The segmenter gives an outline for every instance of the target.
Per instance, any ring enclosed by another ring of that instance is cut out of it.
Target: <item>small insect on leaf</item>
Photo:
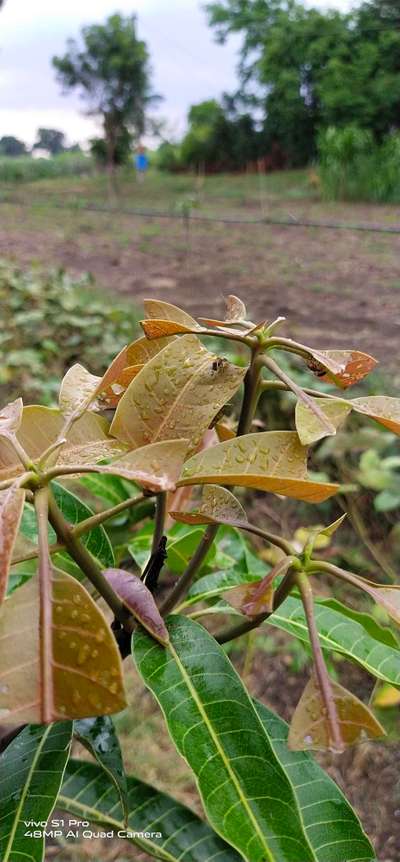
[[[365,353],[359,351],[345,350],[337,350],[319,351],[308,349],[311,357],[307,363],[309,368],[315,375],[321,379],[334,384],[343,389],[347,388],[357,383],[371,371],[376,366],[377,362],[373,357]]]
[[[154,599],[150,591],[139,577],[121,569],[110,568],[104,571],[104,575],[113,588],[138,621],[148,632],[153,637],[163,645],[167,645],[169,641],[169,636],[168,631],[158,609]]]
[[[273,582],[277,576],[285,575],[292,563],[291,558],[285,558],[279,561],[261,581],[243,584],[228,591],[222,594],[224,599],[233,607],[252,619],[264,614],[271,613],[273,609],[273,605],[274,589]]]
[[[337,752],[337,747],[332,739],[330,726],[321,693],[313,674],[306,686],[294,713],[290,727],[288,742],[289,750],[329,750]],[[366,705],[359,700],[356,696],[331,679],[330,684],[337,715],[342,745],[342,750],[350,746],[363,741],[368,738],[373,739],[385,736],[385,730]]]

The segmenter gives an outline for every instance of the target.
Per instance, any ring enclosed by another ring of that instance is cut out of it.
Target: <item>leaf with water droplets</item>
[[[42,614],[38,578],[33,578],[13,593],[3,604],[0,614],[0,717],[3,722],[42,723],[69,718],[81,718],[118,712],[126,706],[123,684],[121,660],[115,639],[101,611],[81,584],[65,573],[54,570],[51,585],[51,613]]]
[[[245,370],[217,357],[202,346],[195,336],[185,335],[180,339],[174,340],[147,363],[131,383],[119,404],[110,431],[117,438],[135,448],[164,440],[183,439],[189,440],[189,447],[192,452],[198,445],[204,433],[213,419],[239,387],[245,374]]]
[[[27,726],[14,738],[0,757],[0,764],[2,777],[0,783],[0,859],[4,862],[16,862],[21,859],[27,862],[43,862],[45,839],[42,835],[43,829],[38,828],[40,822],[46,823],[51,816],[63,778],[65,768],[69,757],[72,731],[72,721],[63,721],[47,726]],[[28,825],[33,819],[37,827]]]
[[[187,512],[170,511],[170,515],[178,522],[192,524],[208,524],[229,523],[233,521],[247,521],[247,516],[245,511],[238,500],[230,491],[217,485],[208,485],[203,488],[201,504],[199,509]]]
[[[126,822],[129,814],[127,777],[125,772],[121,750],[114,724],[110,716],[98,716],[74,721],[74,735],[79,741],[93,756],[114,785],[118,793],[124,812]]]
[[[0,436],[8,436],[16,433],[21,423],[22,418],[23,404],[22,399],[20,398],[4,406],[0,411]]]
[[[306,686],[294,713],[290,727],[288,742],[289,750],[328,750],[337,751],[330,734],[330,726],[325,713],[325,709],[319,688],[313,675]],[[372,739],[385,736],[384,729],[365,704],[361,702],[358,698],[335,681],[330,680],[330,684],[338,720],[343,749],[354,744],[361,742],[368,738]]]
[[[131,381],[141,369],[144,364],[155,355],[169,343],[170,339],[162,339],[150,341],[144,337],[141,337],[123,348],[113,361],[103,376],[99,385],[98,394],[102,402],[108,407],[116,407],[121,396]]]
[[[89,407],[96,397],[101,378],[90,373],[85,367],[76,362],[66,373],[61,384],[59,396],[59,407],[66,417],[78,411],[82,412]]]
[[[169,640],[168,632],[154,599],[150,591],[139,577],[121,569],[111,568],[104,571],[103,574],[116,592],[138,621],[148,632],[153,637],[162,644],[166,645]]]
[[[327,424],[323,423],[317,413],[313,412],[307,404],[302,401],[298,401],[296,405],[295,416],[296,429],[300,440],[303,445],[309,445],[316,442],[324,437],[334,435],[337,429],[342,425],[352,408],[352,403],[339,399],[310,398],[310,400],[322,413],[333,430],[328,431]]]
[[[166,440],[141,447],[106,465],[93,465],[93,471],[104,474],[108,473],[128,479],[153,492],[168,491],[174,491],[179,478],[188,446],[188,440]]]
[[[376,366],[377,362],[373,357],[365,353],[359,351],[345,350],[336,350],[320,351],[307,348],[308,353],[312,357],[307,364],[311,371],[322,380],[332,383],[341,388],[347,388],[357,383],[362,379]]]
[[[273,582],[277,576],[282,576],[286,574],[292,563],[292,558],[284,558],[278,562],[262,580],[254,583],[243,584],[230,590],[223,594],[223,598],[232,606],[251,619],[272,612],[273,608],[274,587]]]
[[[185,464],[178,486],[197,484],[214,484],[219,481],[223,484],[244,486],[279,494],[310,502],[323,502],[338,491],[339,485],[313,482],[307,478],[307,449],[300,444],[297,433],[275,431],[250,434],[221,443],[190,458]]]
[[[400,434],[400,399],[387,396],[369,396],[371,397],[353,399],[351,402],[353,409],[368,416],[398,435]]]
[[[0,492],[0,604],[2,603],[6,594],[7,590],[9,571],[14,547],[18,532],[23,510],[25,497],[25,492],[18,487],[18,483],[14,483],[10,488]]]

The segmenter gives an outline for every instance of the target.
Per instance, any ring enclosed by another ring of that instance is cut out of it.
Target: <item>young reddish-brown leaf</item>
[[[18,483],[14,483],[10,488],[0,492],[0,604],[2,603],[7,591],[9,568],[10,568],[13,551],[18,532],[23,509],[25,496],[25,492],[18,487]]]
[[[294,713],[290,727],[288,742],[289,750],[329,750],[337,752],[337,747],[333,742],[330,731],[330,725],[326,716],[326,711],[316,679],[314,674],[308,682]],[[367,738],[377,738],[385,735],[384,729],[368,708],[358,698],[334,681],[330,680],[331,688],[337,714],[343,751],[346,747],[363,741]]]
[[[120,399],[123,393],[131,381],[141,369],[141,367],[169,343],[170,339],[163,339],[155,340],[151,342],[143,336],[123,348],[113,361],[103,376],[99,385],[98,394],[101,400],[105,402],[105,406],[115,407]]]
[[[108,408],[115,409],[117,406],[123,394],[129,385],[130,383],[143,367],[143,364],[129,365],[121,371],[116,381],[104,387],[103,382],[99,394],[99,401],[101,408]]]
[[[190,524],[211,524],[226,523],[247,521],[247,516],[245,511],[235,496],[228,490],[220,486],[211,484],[205,486],[203,490],[201,504],[199,509],[188,512],[176,511],[170,511],[170,515],[177,521]]]
[[[190,326],[177,321],[158,319],[140,320],[140,324],[144,332],[147,339],[158,339],[174,335],[188,334],[201,332],[201,327],[197,324]]]
[[[307,348],[312,358],[308,363],[309,367],[320,379],[325,380],[345,389],[357,383],[371,371],[376,366],[377,362],[373,357],[365,353],[359,351],[345,350],[334,350],[322,351],[314,350]]]
[[[0,614],[0,720],[5,723],[44,723],[48,721],[89,717],[117,712],[126,706],[123,684],[121,659],[114,637],[104,616],[82,585],[74,578],[62,572],[53,571],[51,614],[40,614],[39,584],[36,576],[17,590],[4,602]],[[47,679],[47,704],[44,700],[44,684]],[[50,644],[49,650],[44,651],[44,644]]]
[[[250,487],[310,502],[323,502],[338,491],[339,485],[311,482],[307,477],[307,449],[301,445],[297,433],[274,431],[249,434],[217,445],[190,458],[186,463],[178,485],[213,484],[217,483]]]
[[[134,481],[146,489],[157,492],[175,490],[176,484],[179,478],[188,446],[188,441],[179,439],[163,441],[145,446],[128,453],[107,465],[93,465],[94,472],[109,473]]]
[[[225,299],[226,312],[223,320],[210,318],[198,318],[201,322],[212,326],[223,327],[227,325],[234,325],[238,323],[246,323],[250,325],[249,321],[246,320],[247,314],[246,307],[242,300],[234,295],[228,295]]]
[[[225,422],[217,422],[215,425],[215,430],[217,434],[219,441],[222,442],[232,439],[236,437],[236,433],[233,427]]]
[[[243,584],[225,592],[222,597],[231,605],[245,615],[252,619],[260,615],[272,612],[273,608],[274,587],[273,582],[276,577],[280,575],[285,575],[292,563],[292,559],[285,557],[276,564],[261,581]]]
[[[193,329],[200,328],[195,319],[185,311],[172,304],[158,300],[149,299],[144,301],[144,306],[147,317],[153,319],[167,321],[172,321],[187,326],[189,330]]]
[[[189,450],[194,451],[214,417],[240,386],[246,370],[220,359],[203,347],[194,335],[185,335],[180,339],[174,340],[147,363],[131,383],[120,401],[110,430],[113,435],[133,448],[160,441],[180,438],[189,440]]]
[[[0,436],[8,436],[16,433],[21,423],[23,408],[23,402],[21,398],[19,398],[14,401],[9,403],[0,409]]]
[[[138,576],[121,569],[110,568],[102,572],[113,588],[138,621],[149,633],[153,637],[163,645],[167,645],[169,641],[169,636],[167,628],[150,591]]]
[[[310,401],[321,411],[332,428],[331,432],[327,429],[327,425],[323,423],[318,415],[314,412],[302,401],[297,401],[295,413],[295,417],[296,429],[300,440],[303,445],[309,445],[327,436],[335,435],[337,429],[342,425],[352,408],[352,402],[348,402],[338,399],[310,398]]]
[[[78,411],[83,411],[90,406],[93,406],[102,378],[91,374],[86,368],[78,363],[75,363],[66,373],[61,384],[59,396],[59,406],[64,415],[68,416]]]
[[[387,396],[371,396],[369,397],[352,399],[351,404],[352,408],[358,412],[365,414],[386,427],[394,433],[400,436],[400,399]]]
[[[58,453],[52,453],[51,464],[57,463],[67,465],[72,463],[89,464],[106,457],[118,454],[125,449],[115,439],[108,437],[109,422],[96,414],[87,412],[74,423],[67,435],[66,443]],[[17,433],[17,438],[33,461],[37,461],[50,446],[55,443],[62,431],[65,419],[60,410],[34,405],[24,407],[20,428]],[[9,441],[5,439],[0,439],[0,479],[8,479],[21,474],[24,469],[20,463]]]

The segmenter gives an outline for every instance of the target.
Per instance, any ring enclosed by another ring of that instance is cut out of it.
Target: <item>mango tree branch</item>
[[[303,573],[297,573],[295,580],[300,592],[302,602],[307,623],[314,662],[314,668],[319,690],[326,710],[326,718],[329,725],[331,740],[338,752],[343,750],[343,744],[337,712],[328,674],[326,668],[315,620],[313,592],[307,576]]]
[[[134,622],[131,616],[106,579],[92,556],[81,542],[73,533],[72,529],[60,511],[50,489],[49,490],[49,520],[55,531],[59,540],[65,547],[71,556],[108,605],[118,620],[127,628]]]
[[[277,391],[292,391],[294,390],[281,380],[277,380],[263,379],[260,383],[260,388],[262,392]],[[314,398],[322,398],[337,401],[340,396],[334,395],[318,390],[306,387],[302,387],[302,392]]]
[[[168,614],[175,606],[183,595],[185,595],[192,583],[197,572],[205,558],[218,530],[218,525],[209,525],[206,529],[185,571],[180,578],[161,606],[160,610],[163,615]]]
[[[335,428],[329,421],[321,409],[313,402],[312,398],[285,373],[274,360],[269,357],[265,356],[262,359],[263,365],[266,367],[292,391],[296,395],[298,399],[302,401],[319,420],[329,434],[335,434]]]
[[[237,432],[237,437],[250,432],[251,426],[257,407],[260,391],[259,386],[262,368],[262,358],[258,354],[258,348],[254,348],[253,353],[252,360],[246,374],[244,381],[244,394]]]
[[[151,555],[152,554],[156,553],[159,547],[164,532],[165,522],[167,511],[167,492],[159,492],[156,497],[155,518],[155,523],[152,541]]]

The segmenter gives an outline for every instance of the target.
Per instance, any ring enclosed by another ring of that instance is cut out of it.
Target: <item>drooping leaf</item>
[[[4,491],[0,491],[0,606],[7,592],[8,578],[15,543],[18,532],[23,510],[25,497],[25,492],[15,483]]]
[[[32,819],[35,823],[46,822],[50,816],[56,802],[69,754],[72,731],[72,721],[62,721],[48,726],[28,725],[16,736],[0,756],[0,857],[3,862],[16,862],[21,859],[30,862],[42,862],[44,853],[44,837],[33,837],[32,833],[37,827],[28,825]],[[24,835],[30,831],[31,835]]]
[[[152,594],[139,577],[124,570],[120,569],[107,569],[103,573],[113,588],[141,625],[148,631],[151,636],[164,645],[168,644],[169,638],[168,631],[158,609]]]
[[[33,578],[18,589],[4,602],[0,615],[0,719],[6,723],[18,721],[40,723],[51,713],[50,721],[67,718],[81,718],[117,712],[126,706],[123,688],[121,660],[114,637],[102,613],[81,584],[63,572],[55,572],[52,584],[52,607],[47,609],[47,614],[41,614],[38,578]]]
[[[129,814],[127,777],[125,772],[121,750],[117,734],[112,719],[108,716],[98,716],[74,721],[74,735],[93,756],[113,783],[118,793],[122,806],[125,821],[127,821]]]
[[[353,409],[368,416],[389,429],[396,434],[400,435],[400,399],[387,396],[369,396],[371,397],[353,399],[351,402]]]
[[[166,862],[211,862],[214,858],[221,862],[241,862],[241,857],[220,838],[211,828],[189,809],[176,800],[131,776],[128,776],[128,831],[125,827],[122,810],[115,787],[109,783],[100,766],[71,759],[68,764],[63,785],[58,800],[59,807],[85,820],[99,824],[109,830],[127,832],[127,840],[148,854]]]
[[[23,402],[21,398],[19,398],[14,401],[6,405],[0,409],[0,436],[14,434],[17,432],[22,420]]]
[[[250,862],[314,862],[315,858],[304,832],[290,783],[275,754],[246,690],[222,649],[205,629],[185,617],[171,616],[168,622],[171,642],[165,651],[142,632],[134,633],[133,648],[139,672],[158,700],[163,710],[172,739],[195,773],[209,823]]]
[[[297,434],[293,432],[274,431],[249,434],[217,445],[190,458],[185,465],[178,486],[196,484],[214,484],[219,481],[223,484],[244,486],[279,494],[310,502],[323,502],[338,491],[339,485],[311,482],[307,477],[307,449],[300,444]]]
[[[287,745],[288,725],[261,703],[255,701],[255,707],[265,728],[275,752],[292,785],[304,824],[305,830],[318,862],[375,862],[375,853],[355,813],[336,784],[316,762],[309,753],[291,752]]]
[[[377,362],[373,357],[365,353],[359,351],[345,350],[337,350],[319,351],[308,348],[308,353],[313,357],[308,363],[309,368],[321,379],[333,383],[339,387],[345,389],[357,383],[371,371],[376,366]]]
[[[113,435],[133,448],[164,440],[185,439],[190,441],[189,448],[194,451],[214,417],[240,386],[245,370],[219,359],[202,346],[196,337],[189,335],[172,342],[149,361],[131,383],[120,401],[110,430]]]
[[[298,401],[296,405],[295,415],[296,429],[300,440],[303,445],[309,445],[316,442],[324,437],[335,433],[345,420],[352,408],[352,402],[348,402],[338,399],[315,398],[311,400],[322,412],[333,428],[332,432],[329,432],[318,416],[302,401]]]
[[[110,473],[131,480],[145,488],[156,492],[174,490],[182,469],[188,446],[188,441],[183,439],[169,439],[143,446],[130,452],[107,465],[95,466],[96,470],[103,473]]]
[[[291,558],[285,557],[277,563],[263,579],[254,583],[243,584],[234,588],[223,594],[229,604],[251,619],[256,618],[259,614],[272,613],[273,605],[274,587],[273,582],[276,577],[285,575],[294,561]]]
[[[288,747],[292,750],[328,750],[337,751],[330,732],[330,726],[319,687],[313,674],[304,690],[300,700],[293,715],[288,738]],[[385,735],[384,729],[366,705],[337,682],[330,680],[330,684],[338,720],[343,749],[349,746],[363,741],[367,738],[378,738]]]
[[[225,523],[229,524],[233,521],[247,521],[247,516],[245,511],[235,496],[229,491],[221,486],[213,485],[208,485],[203,488],[201,504],[199,509],[188,512],[182,512],[170,511],[170,515],[178,522],[192,524],[208,524]]]
[[[68,416],[77,411],[84,411],[94,401],[100,382],[101,384],[101,378],[90,373],[85,367],[78,363],[76,363],[67,371],[62,381],[59,396],[59,406],[64,415]]]

